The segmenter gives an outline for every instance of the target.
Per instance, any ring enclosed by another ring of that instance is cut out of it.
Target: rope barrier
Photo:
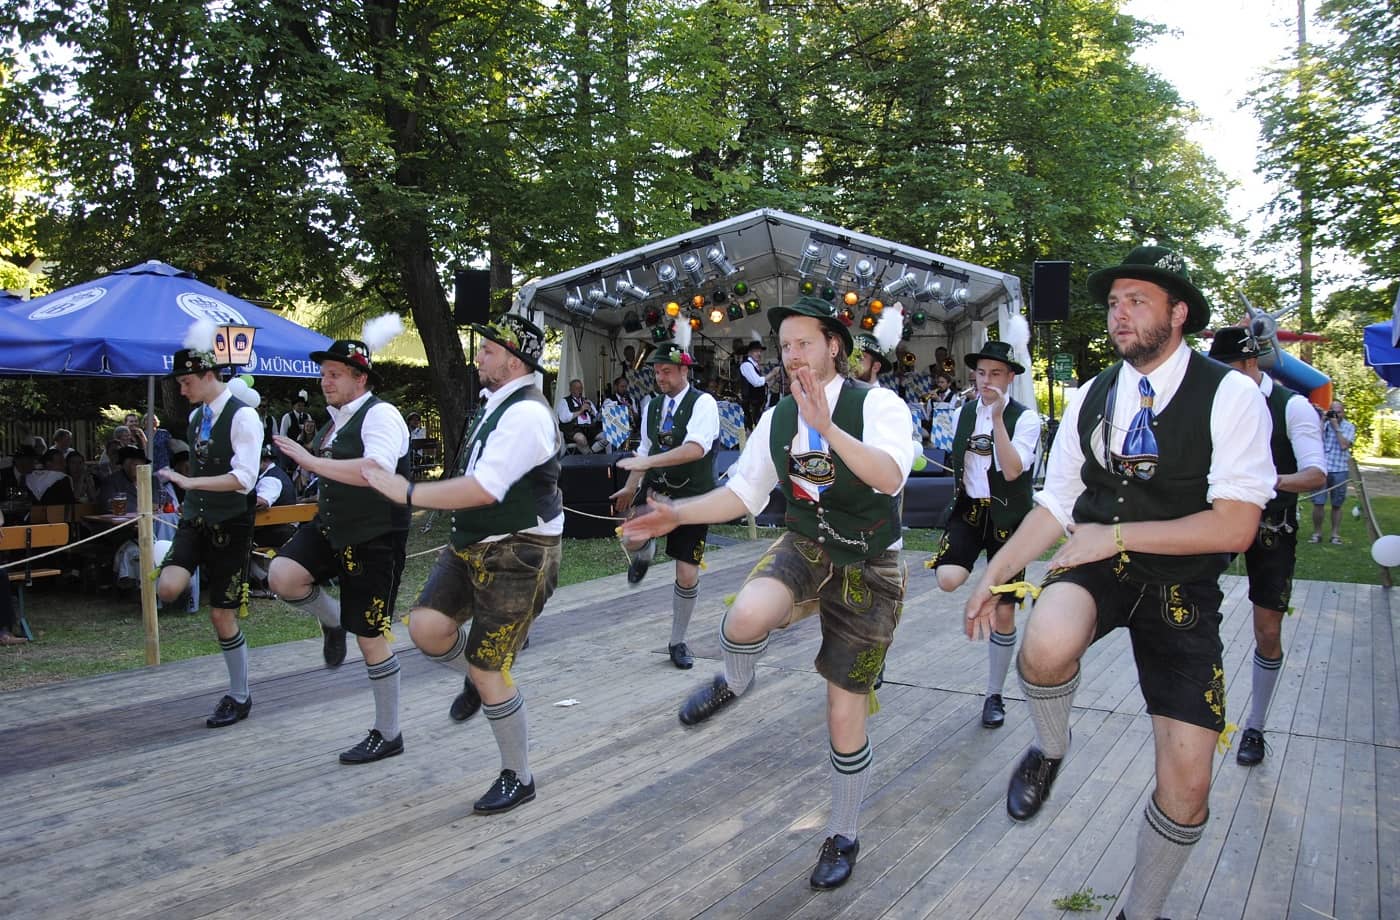
[[[136,523],[140,520],[141,514],[137,513],[132,519],[77,541],[71,542],[31,557],[29,557],[0,565],[0,570],[8,569],[16,566],[25,565],[46,557],[67,551],[73,548],[109,535],[115,531]],[[43,526],[41,525],[11,525],[15,526]]]

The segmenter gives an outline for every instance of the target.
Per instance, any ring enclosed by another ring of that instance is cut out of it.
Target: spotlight
[[[666,262],[657,267],[657,281],[665,292],[673,294],[678,293],[684,286],[678,277],[676,268],[673,263]]]
[[[699,316],[693,316],[688,320],[693,331],[701,330],[702,322]]]
[[[831,258],[830,264],[826,273],[826,280],[833,284],[837,282],[846,269],[849,262],[848,256],[843,251],[837,251]]]
[[[733,287],[733,292],[735,296],[740,297],[746,296],[748,292],[748,287],[747,283],[743,281],[738,281]]]
[[[610,308],[619,308],[622,304],[622,300],[615,295],[609,293],[602,287],[593,287],[587,292],[586,297],[589,303],[593,305],[595,309],[600,306],[606,306]]]
[[[691,300],[692,306],[696,309],[701,309],[705,306],[706,302],[705,296],[701,294],[695,294]]]
[[[817,243],[809,240],[802,251],[797,267],[797,273],[801,278],[812,274],[820,260],[821,248]]]
[[[854,322],[854,312],[848,308],[844,308],[839,311],[838,316],[839,321],[849,328]]]
[[[639,332],[642,328],[642,322],[635,310],[628,310],[623,314],[622,325],[625,332]]]
[[[706,279],[704,271],[699,258],[693,254],[689,254],[682,261],[682,268],[690,279],[693,285],[698,286],[703,285]]]
[[[583,302],[581,297],[573,294],[565,295],[564,304],[567,311],[573,313],[581,312],[583,308]]]
[[[855,291],[847,291],[843,298],[844,303],[849,306],[855,306],[859,301],[859,297]]]
[[[872,330],[876,324],[875,315],[867,313],[861,320],[861,327],[865,330]]]
[[[728,317],[732,320],[737,320],[742,319],[745,314],[745,307],[736,301],[730,304],[728,308]]]
[[[666,316],[674,318],[678,316],[680,312],[680,307],[678,302],[674,301],[666,302],[665,309]]]
[[[722,323],[726,317],[726,312],[722,307],[716,306],[711,309],[709,315],[709,319],[713,324],[718,325]]]
[[[821,293],[822,298],[828,301],[833,301],[836,295],[836,291],[834,287],[827,285],[822,288]]]
[[[969,293],[967,287],[959,287],[952,292],[948,302],[954,306],[962,306],[966,304],[968,300]]]
[[[749,315],[755,315],[759,313],[761,309],[761,303],[755,298],[751,298],[745,302],[744,307],[745,312]]]
[[[800,285],[800,292],[804,295],[812,295],[816,289],[814,282],[805,279]]]
[[[669,336],[669,330],[667,325],[658,325],[652,328],[652,337],[654,342],[661,342],[666,340]]]
[[[941,303],[943,294],[943,284],[931,273],[927,273],[924,282],[915,295],[917,301],[922,302],[937,301]]]
[[[872,300],[869,305],[869,312],[874,315],[879,315],[884,308],[883,302],[877,299],[878,300]]]
[[[917,281],[916,276],[911,272],[906,272],[885,285],[883,289],[885,294],[890,297],[896,297],[914,291]]]
[[[577,287],[574,294],[566,296],[565,301],[566,310],[579,316],[587,318],[595,315],[597,308],[596,302],[591,296],[586,303],[580,295]]]
[[[729,293],[722,288],[718,288],[712,293],[711,298],[712,302],[717,303],[723,303],[727,301],[729,297]]]
[[[654,326],[660,323],[662,318],[662,311],[658,308],[654,306],[647,308],[644,314],[644,323],[649,326]]]
[[[916,309],[910,317],[914,328],[922,328],[925,324],[927,320],[927,313],[922,309]]]
[[[721,243],[707,251],[706,258],[713,268],[723,276],[728,277],[736,274],[739,270],[727,256],[723,243]]]
[[[872,262],[867,259],[861,259],[856,264],[853,273],[858,288],[862,293],[869,290],[874,285],[874,266]]]
[[[626,277],[617,281],[615,285],[616,292],[627,297],[637,300],[644,300],[651,295],[649,290],[633,283],[629,272]]]

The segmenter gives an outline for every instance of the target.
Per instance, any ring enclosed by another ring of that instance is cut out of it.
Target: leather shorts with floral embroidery
[[[318,584],[325,584],[333,578],[339,582],[341,625],[355,635],[370,638],[383,636],[391,627],[406,553],[407,531],[391,531],[361,543],[335,548],[322,528],[313,523],[300,526],[292,537],[278,552],[278,556],[291,558],[304,567]]]
[[[533,622],[557,586],[561,554],[560,537],[516,534],[497,541],[472,544],[459,552],[448,546],[439,556],[414,606],[436,610],[460,623],[471,622],[465,654],[470,664],[487,671],[508,671]]]
[[[869,693],[880,671],[902,613],[907,571],[897,551],[889,550],[863,562],[843,566],[833,565],[815,543],[790,531],[772,543],[746,579],[775,578],[789,588],[795,600],[792,611],[780,628],[785,628],[815,613],[821,617],[822,642],[815,661],[817,671],[830,682],[853,693]]]
[[[218,609],[236,609],[241,607],[252,545],[253,526],[250,514],[249,518],[236,518],[216,524],[181,520],[170,550],[162,564],[176,566],[192,573],[204,567],[204,586],[210,593],[212,607]]]

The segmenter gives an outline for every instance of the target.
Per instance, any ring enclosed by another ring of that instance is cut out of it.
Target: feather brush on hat
[[[889,354],[897,347],[903,332],[903,308],[902,303],[897,303],[885,307],[873,331],[882,353]]]
[[[1031,363],[1028,348],[1030,337],[1030,328],[1023,314],[1017,313],[1011,316],[1007,324],[1007,330],[1004,340],[1012,347],[1013,355],[1019,362],[1029,367]]]
[[[684,352],[689,355],[692,338],[692,328],[688,318],[682,316],[677,318],[675,323],[674,340],[675,344]]]
[[[191,351],[206,353],[212,352],[217,329],[216,325],[208,318],[197,320],[189,327],[182,342],[182,347]]]
[[[389,313],[368,321],[363,328],[361,340],[373,352],[377,352],[405,330],[401,317],[396,313]]]

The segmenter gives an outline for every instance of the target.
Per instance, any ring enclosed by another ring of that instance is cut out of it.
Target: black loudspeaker
[[[1062,322],[1069,318],[1070,275],[1070,261],[1036,261],[1033,265],[1032,296],[1032,307],[1031,314],[1033,323]]]
[[[475,323],[485,324],[490,321],[490,270],[458,269],[455,273],[455,284],[454,321],[459,326]]]

